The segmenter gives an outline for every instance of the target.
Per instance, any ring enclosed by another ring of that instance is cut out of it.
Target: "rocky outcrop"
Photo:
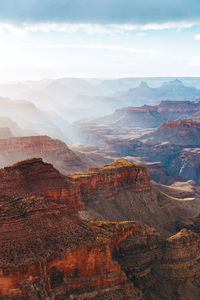
[[[86,129],[91,126],[93,126],[93,132],[96,125],[96,131],[97,133],[99,128],[105,131],[106,126],[107,128],[107,134],[109,134],[109,130],[113,132],[113,131],[118,129],[121,130],[130,128],[135,130],[136,127],[147,128],[155,128],[165,122],[180,119],[186,119],[195,117],[199,113],[200,109],[200,101],[176,101],[163,100],[159,104],[155,105],[131,106],[126,107],[118,109],[112,114],[104,117],[83,122],[77,122],[80,128]]]
[[[199,182],[199,149],[200,131],[199,124],[190,120],[179,120],[175,121],[171,121],[164,124],[155,132],[151,134],[145,135],[139,140],[128,138],[108,138],[110,137],[103,138],[103,147],[108,150],[113,151],[118,151],[123,156],[127,157],[132,161],[134,161],[131,157],[135,158],[135,162],[140,160],[140,157],[144,157],[148,160],[148,164],[144,161],[139,163],[147,167],[153,179],[164,184],[169,184],[175,181],[192,180]],[[160,164],[165,168],[162,171],[158,164]],[[180,128],[175,126],[180,123]]]
[[[181,120],[169,121],[161,125],[160,125],[158,129],[152,133],[145,135],[140,138],[140,141],[145,143],[146,144],[156,144],[165,143],[174,145],[187,146],[192,146],[194,147],[199,145],[200,141],[200,123],[196,122],[191,119],[184,119],[186,120]]]
[[[142,292],[135,287],[121,270],[120,266],[112,257],[112,253],[119,243],[133,233],[137,232],[145,235],[152,230],[146,226],[136,222],[114,223],[106,223],[86,222],[71,214],[84,208],[79,186],[74,184],[70,178],[62,175],[49,164],[43,163],[41,159],[33,159],[18,163],[12,166],[0,170],[0,299],[72,299],[97,298],[105,299],[109,295],[115,298],[130,299],[134,295],[134,299],[141,299]]]
[[[184,146],[178,145],[174,145],[169,143],[153,144],[143,142],[136,139],[128,138],[130,137],[124,138],[117,138],[107,137],[102,139],[102,144],[105,149],[118,152],[123,156],[145,157],[151,162],[161,162],[164,167],[168,170],[171,176],[170,169],[172,160],[176,158],[181,152]]]
[[[78,187],[77,187],[68,180],[49,164],[43,163],[42,159],[30,159],[25,161],[18,163],[10,167],[5,168],[0,170],[0,195],[6,195],[6,197],[13,199],[15,207],[15,200],[17,205],[22,202],[22,212],[23,210],[23,201],[21,197],[27,197],[31,200],[31,196],[38,196],[41,202],[43,198],[47,201],[63,203],[67,202],[67,208],[70,212],[79,210],[83,208],[84,206],[81,200],[81,195]],[[7,207],[5,203],[4,204],[5,211],[7,212]],[[1,206],[1,214],[3,214],[2,208]],[[1,200],[4,201],[4,196]]]
[[[169,174],[160,161],[152,161],[152,162],[146,157],[145,157],[125,156],[124,158],[130,161],[130,162],[138,164],[146,167],[152,180],[158,183],[165,184],[169,185],[175,182],[179,182],[184,181],[183,177],[176,175]]]
[[[109,189],[118,188],[131,185],[134,186],[135,192],[144,191],[150,191],[150,178],[146,168],[138,165],[138,166],[134,164],[123,159],[119,159],[110,164],[103,167],[92,168],[88,169],[88,173],[81,173],[73,174],[71,177],[74,183],[79,186],[84,200],[91,196],[92,193],[97,192],[105,191],[105,189]]]
[[[193,127],[194,128],[200,128],[200,124],[198,122],[194,121],[191,119],[177,119],[179,120],[169,121],[159,126],[161,127],[158,128],[177,128],[184,129]]]
[[[167,227],[167,223],[163,222],[163,210],[160,208],[164,205],[167,212],[166,222],[172,222],[172,215],[177,218],[179,212],[186,220],[186,212],[181,205],[171,204],[171,210],[165,198],[160,193],[154,204],[149,196],[157,192],[152,190],[149,176],[145,167],[138,166],[122,159],[101,168],[89,169],[88,173],[78,173],[68,176],[63,176],[49,164],[45,163],[40,159],[30,159],[0,170],[0,299],[26,300],[91,299],[169,299],[174,294],[190,297],[181,299],[199,299],[193,296],[199,295],[199,279],[200,274],[199,257],[199,236],[189,231],[185,230],[165,241],[154,229],[136,221],[113,222],[107,221],[84,221],[78,217],[77,213],[84,209],[84,204],[89,208],[91,203],[95,203],[96,212],[100,214],[100,206],[106,211],[110,209],[109,202],[119,207],[118,214],[130,202],[130,214],[137,216],[140,210],[140,217],[145,220],[146,205],[149,211],[149,217],[158,223],[158,214],[160,222],[159,226]],[[182,294],[183,285],[185,290]]]
[[[64,163],[66,163],[67,167],[70,167],[69,162],[73,165],[81,165],[80,159],[69,149],[65,143],[59,140],[55,140],[47,136],[32,136],[30,137],[23,137],[7,139],[0,139],[0,155],[5,158],[3,162],[3,158],[1,163],[4,166],[27,158],[36,157],[42,157],[46,161],[52,163],[59,169],[61,168],[61,165],[63,165],[63,173],[65,169]]]
[[[120,243],[114,255],[115,259],[120,263],[122,269],[136,286],[143,291],[143,299],[153,300],[155,299],[167,299],[172,300],[176,294],[176,299],[181,299],[185,300],[190,299],[194,300],[199,298],[200,294],[200,283],[199,244],[200,236],[189,230],[183,229],[180,232],[166,240],[162,240],[155,234],[144,236],[140,239],[133,235],[129,236],[126,240]]]
[[[130,162],[123,159],[118,159],[117,161],[101,168],[95,168],[89,169],[88,173],[78,173],[68,176],[73,183],[79,186],[83,201],[85,204],[85,210],[79,213],[83,219],[92,220],[123,221],[130,220],[136,220],[141,221],[157,229],[165,237],[170,235],[176,232],[177,224],[181,223],[186,220],[188,221],[196,215],[200,209],[199,205],[191,201],[182,202],[172,199],[164,194],[171,193],[169,188],[163,195],[160,191],[160,187],[151,183],[147,168]]]
[[[200,181],[200,176],[199,178],[200,170],[199,162],[200,156],[200,148],[183,148],[183,149],[180,154],[176,157],[174,159],[171,163],[171,172],[175,174],[178,174],[183,177],[187,179],[191,179],[195,180],[199,185]]]
[[[105,158],[105,159],[100,155],[96,155],[92,156],[76,151],[76,153],[69,149],[67,145],[63,142],[59,140],[51,138],[47,136],[30,136],[28,137],[17,137],[6,139],[0,139],[0,156],[1,158],[0,167],[4,167],[11,164],[15,163],[18,161],[34,157],[42,157],[45,161],[54,165],[54,167],[64,174],[71,173],[77,171],[84,171],[88,169],[91,165],[98,165],[104,163],[110,162],[110,160]]]

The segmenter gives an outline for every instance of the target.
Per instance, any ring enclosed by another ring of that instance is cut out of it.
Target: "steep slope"
[[[153,128],[156,128],[165,122],[172,121],[179,119],[193,119],[198,121],[197,115],[200,113],[200,101],[170,101],[166,100],[157,105],[146,105],[139,107],[126,107],[116,110],[113,114],[100,118],[78,121],[73,124],[73,138],[76,138],[76,142],[84,143],[90,145],[96,145],[101,146],[103,138],[138,138],[153,131]]]
[[[164,167],[161,162],[155,161],[149,161],[149,159],[145,157],[138,157],[130,156],[126,156],[123,158],[130,161],[133,163],[135,163],[146,167],[152,180],[153,180],[158,183],[170,185],[169,184],[180,181],[184,181],[184,176],[182,177],[178,175],[174,174],[173,175],[168,172]]]
[[[43,163],[41,159],[31,159],[0,170],[0,296],[1,300],[33,300],[86,299],[147,300],[163,299],[171,300],[175,294],[178,299],[189,300],[197,300],[200,295],[200,275],[199,254],[200,236],[188,230],[184,229],[175,235],[165,240],[153,229],[139,222],[133,221],[119,222],[83,221],[75,214],[84,208],[91,200],[88,196],[100,195],[104,186],[104,196],[107,197],[107,202],[111,201],[112,192],[108,198],[107,191],[114,192],[124,188],[129,189],[133,187],[132,194],[140,193],[141,204],[145,196],[147,205],[152,200],[146,197],[144,192],[152,188],[146,168],[120,160],[110,165],[97,169],[91,169],[87,174],[77,174],[70,176],[63,176],[49,164]],[[157,214],[151,205],[152,215]],[[166,209],[167,204],[165,199],[164,204]],[[173,217],[177,216],[176,210]]]
[[[145,135],[140,138],[140,142],[141,141],[145,143],[152,144],[169,143],[167,144],[186,146],[190,147],[191,146],[196,147],[194,146],[199,146],[200,142],[200,123],[196,122],[191,119],[187,119],[185,120],[181,120],[169,121],[161,125],[160,125],[158,129],[152,133]]]
[[[200,149],[199,147],[197,148],[184,148],[178,156],[174,158],[174,159],[171,163],[171,164],[170,168],[172,173],[177,174],[187,179],[191,179],[195,180],[199,185],[200,181],[200,168],[199,164],[200,158]]]
[[[71,182],[68,178],[63,176],[50,165],[44,163],[39,159],[33,159],[18,163],[10,167],[0,170],[0,200],[1,206],[0,225],[0,265],[1,269],[0,278],[0,299],[68,299],[72,298],[79,299],[78,297],[107,299],[108,296],[117,299],[131,299],[133,295],[135,299],[141,299],[142,292],[135,287],[121,270],[121,266],[112,259],[113,249],[123,240],[133,233],[140,235],[155,234],[153,230],[142,224],[127,222],[119,224],[111,223],[107,224],[95,223],[89,223],[82,221],[72,213],[81,210],[84,206],[81,200],[81,195],[79,187]]]
[[[191,218],[197,215],[200,208],[200,204],[198,200],[190,201],[177,201],[161,193],[159,187],[151,184],[149,175],[147,169],[139,165],[134,164],[123,159],[118,159],[117,161],[100,168],[90,168],[87,173],[76,173],[70,176],[73,183],[79,186],[86,208],[87,209],[79,214],[83,219],[98,220],[119,221],[134,220],[142,221],[142,222],[157,229],[162,235],[167,236],[176,232],[176,226],[184,221],[189,222]],[[168,190],[170,195],[170,188]]]
[[[67,145],[63,141],[53,139],[47,136],[32,136],[28,137],[24,137],[4,139],[0,139],[0,155],[1,159],[0,168],[18,161],[33,157],[41,157],[47,162],[51,163],[60,171],[65,174],[77,171],[85,171],[89,167],[93,165],[96,166],[106,163],[110,162],[111,160],[105,158],[100,155],[96,155],[92,156],[76,151],[76,153],[69,149]]]
[[[165,122],[178,119],[185,119],[190,117],[194,114],[200,111],[200,101],[176,101],[164,100],[156,105],[146,105],[137,107],[133,106],[126,107],[116,110],[113,114],[106,116],[102,118],[94,119],[87,122],[87,125],[102,125],[106,126],[110,125],[113,128],[123,127],[132,128],[136,127],[149,128],[155,128]],[[80,121],[80,126],[82,125]]]
[[[188,230],[184,229],[180,231],[180,232],[164,241],[159,240],[155,235],[150,237],[143,237],[139,241],[137,237],[130,236],[118,246],[117,250],[114,255],[115,259],[119,262],[123,270],[137,287],[143,291],[143,299],[148,300],[172,300],[170,299],[195,300],[200,298],[200,282],[199,245],[200,236]]]

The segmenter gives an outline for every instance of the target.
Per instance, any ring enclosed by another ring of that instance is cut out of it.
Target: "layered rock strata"
[[[140,239],[130,235],[126,240],[121,242],[114,254],[115,259],[118,261],[122,269],[138,289],[142,290],[143,294],[143,299],[147,300],[164,299],[168,300],[175,299],[192,300],[199,299],[200,295],[200,276],[199,247],[200,236],[189,230],[183,229],[180,232],[166,240],[160,240],[158,236],[154,235],[150,236],[144,236]]]
[[[0,139],[0,167],[4,167],[11,164],[15,163],[18,161],[34,157],[41,157],[46,162],[53,164],[56,169],[65,174],[72,172],[81,171],[86,171],[90,166],[102,164],[110,162],[111,160],[102,158],[104,157],[98,155],[90,157],[89,155],[76,151],[76,153],[70,149],[65,143],[59,140],[51,138],[47,136],[31,136],[27,137],[16,137],[5,139]]]
[[[156,206],[165,204],[164,198],[152,204],[152,199],[146,196],[153,194],[149,176],[146,168],[133,164],[122,159],[101,168],[90,169],[88,173],[81,173],[68,176],[63,176],[49,164],[45,163],[40,159],[31,159],[0,170],[0,299],[27,300],[96,299],[134,299],[139,300],[150,299],[172,299],[174,293],[181,299],[198,299],[200,283],[199,246],[200,236],[184,229],[176,235],[165,240],[153,228],[136,221],[113,222],[107,221],[86,221],[80,219],[77,213],[90,203],[99,201],[106,211],[106,202],[117,202],[119,209],[123,210],[123,202],[130,203],[130,213],[134,214],[134,210],[138,212],[137,207],[140,201],[141,219],[145,203],[148,208],[150,217],[155,216],[162,218],[162,210],[155,211]],[[174,208],[168,216],[168,222],[171,222],[173,213],[177,216],[178,210],[183,214],[183,206],[174,204]],[[121,198],[124,192],[126,198]],[[96,208],[100,212],[98,204]]]

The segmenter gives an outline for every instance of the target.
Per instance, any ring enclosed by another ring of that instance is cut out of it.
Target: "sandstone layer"
[[[200,141],[200,123],[192,120],[193,119],[188,119],[184,120],[180,119],[173,121],[169,121],[159,126],[157,130],[150,134],[145,135],[140,138],[140,142],[141,141],[148,144],[158,144],[165,143],[174,145],[187,146],[192,146],[194,147],[199,145]]]
[[[52,165],[45,163],[40,159],[35,158],[20,162],[0,170],[0,299],[27,300],[96,299],[135,299],[139,300],[143,299],[172,299],[174,292],[180,300],[198,299],[200,290],[199,235],[188,230],[184,230],[166,240],[154,229],[137,221],[110,222],[118,212],[118,218],[122,220],[122,214],[129,210],[127,217],[132,215],[132,219],[142,219],[159,223],[164,236],[174,230],[181,215],[186,219],[194,213],[189,206],[161,197],[158,187],[153,188],[146,168],[121,159],[107,166],[89,169],[87,173],[78,173],[68,176],[62,176]],[[78,213],[87,213],[91,215],[96,210],[97,215],[108,219],[108,221],[91,221],[80,219]],[[155,199],[150,197],[157,194]],[[195,209],[197,213],[197,204]]]
[[[41,157],[46,162],[53,164],[55,168],[64,174],[71,173],[69,172],[83,171],[87,170],[90,166],[95,165],[93,166],[100,165],[110,162],[112,160],[105,159],[100,155],[95,155],[91,156],[77,151],[75,152],[69,149],[69,147],[63,142],[59,140],[51,138],[47,136],[30,136],[28,137],[16,137],[4,139],[0,139],[0,167],[4,167],[11,164],[15,163],[18,161],[34,157]]]

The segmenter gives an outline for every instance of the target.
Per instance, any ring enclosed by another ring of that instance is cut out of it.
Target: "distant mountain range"
[[[200,139],[200,123],[196,122],[191,119],[179,119],[181,120],[177,120],[169,121],[161,125],[153,132],[142,136],[139,140],[144,143],[147,144],[151,145],[158,144],[167,144],[178,145],[188,147],[199,147]]]
[[[60,114],[65,120],[72,121],[85,118],[98,117],[111,113],[116,109],[129,106],[136,106],[146,104],[152,102],[158,102],[162,100],[193,100],[200,96],[200,78],[183,78],[179,79],[173,78],[125,78],[108,80],[92,79],[63,78],[58,79],[35,81],[28,81],[20,83],[4,84],[0,84],[0,96],[4,97],[8,97],[15,100],[22,99],[30,101],[43,110],[53,110]]]
[[[200,96],[200,90],[196,88],[192,87],[186,87],[180,80],[176,79],[176,80],[168,82],[163,83],[159,88],[150,88],[146,82],[141,82],[141,84],[136,88],[129,89],[128,91],[117,94],[117,96],[118,96],[126,101],[132,101],[136,103],[139,102],[141,105],[143,101],[145,103],[153,101],[154,102],[155,102],[163,100],[193,100],[198,97]]]
[[[113,128],[120,128],[124,127],[134,129],[137,127],[146,128],[155,128],[164,122],[172,120],[181,119],[191,118],[199,122],[200,114],[200,100],[196,99],[195,101],[170,101],[168,100],[162,101],[157,105],[145,105],[136,107],[134,106],[125,107],[117,110],[112,114],[108,115],[104,117],[86,121],[83,124],[79,122],[80,125],[89,126],[97,126],[101,125],[106,126],[110,126]]]

